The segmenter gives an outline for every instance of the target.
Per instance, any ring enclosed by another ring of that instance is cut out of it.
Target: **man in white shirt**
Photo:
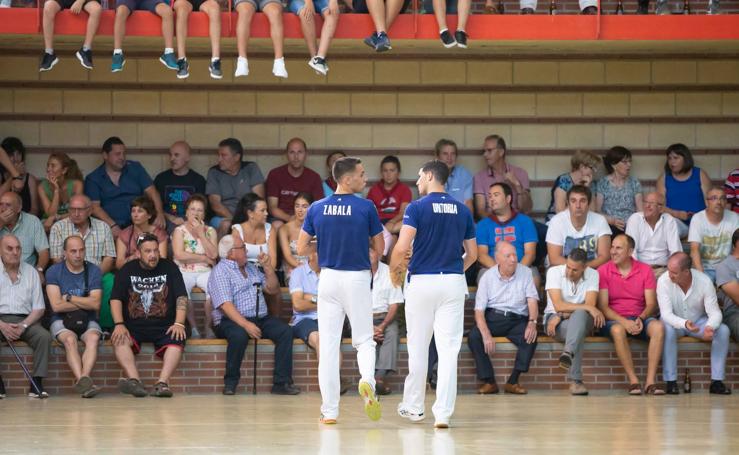
[[[731,251],[731,238],[733,233],[739,226],[739,215],[726,209],[727,201],[726,196],[721,188],[711,188],[706,195],[706,209],[694,215],[690,224],[688,239],[690,243],[690,255],[692,260],[693,268],[705,273],[715,282],[716,276],[715,268]]]
[[[728,352],[730,335],[728,327],[722,323],[722,315],[713,285],[709,277],[700,271],[690,268],[691,260],[687,254],[680,252],[671,256],[667,263],[668,272],[658,279],[657,290],[657,298],[665,330],[665,336],[663,360],[663,375],[666,382],[668,394],[678,394],[677,377],[677,339],[681,336],[689,336],[711,342],[711,377],[710,394],[730,394],[731,390],[723,383],[725,376],[725,365]]]
[[[371,285],[374,334],[374,339],[377,344],[376,349],[377,354],[375,366],[376,394],[381,395],[387,395],[391,393],[391,389],[385,385],[385,377],[390,373],[396,371],[397,364],[399,337],[399,331],[396,317],[399,304],[405,300],[401,288],[397,288],[392,284],[388,265],[379,261],[379,256],[374,250],[370,250],[371,269],[373,274]]]
[[[657,279],[666,271],[667,261],[670,255],[682,251],[682,247],[679,236],[677,223],[674,217],[664,212],[665,199],[659,192],[649,192],[644,199],[644,211],[632,214],[628,219],[625,232],[635,240],[634,258],[651,266]]]
[[[717,296],[723,308],[723,323],[729,327],[731,334],[735,341],[739,342],[739,228],[732,234],[732,252],[720,263],[716,266],[716,283],[718,290]]]
[[[581,185],[574,185],[567,193],[567,209],[557,214],[550,220],[546,238],[549,265],[561,265],[566,263],[566,258],[573,249],[580,248],[586,252],[588,261],[587,266],[595,269],[610,259],[609,253],[611,244],[611,230],[604,216],[589,210],[592,194],[589,188]]]
[[[566,264],[552,267],[548,270],[546,279],[547,305],[545,311],[545,328],[548,335],[565,344],[564,349],[559,358],[559,367],[569,371],[568,377],[571,381],[570,389],[571,395],[587,395],[588,391],[583,383],[581,366],[585,337],[592,331],[593,327],[600,328],[604,325],[605,319],[601,311],[596,308],[599,289],[599,277],[598,272],[586,266],[587,253],[577,247],[569,253]]]

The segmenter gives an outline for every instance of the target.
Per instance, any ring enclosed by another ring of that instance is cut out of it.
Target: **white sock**
[[[221,59],[219,58],[221,57],[212,57],[211,62],[215,62]]]
[[[277,62],[280,61],[284,63],[284,57],[280,58],[277,58],[273,61]]]
[[[440,30],[439,34],[441,34],[445,32],[446,31],[448,31],[448,28],[447,28]]]
[[[46,48],[45,51],[45,53],[52,55],[54,54],[54,49],[52,48]]]
[[[115,48],[113,52],[114,56],[116,54],[123,54],[123,53],[122,49],[118,48],[117,48],[116,49]]]
[[[165,48],[164,50],[164,54],[167,54],[174,53],[174,49],[172,48]]]
[[[85,45],[83,45],[82,50],[85,51],[90,51],[91,49],[92,48]]]
[[[246,57],[238,57],[238,61],[240,62],[244,62],[247,63],[248,61]]]

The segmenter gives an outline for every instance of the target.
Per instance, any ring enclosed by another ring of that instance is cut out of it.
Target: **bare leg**
[[[386,27],[389,31],[394,21],[400,13],[404,2],[404,0],[387,0],[386,7]]]
[[[84,44],[82,45],[91,50],[94,37],[97,32],[102,12],[102,8],[99,3],[90,1],[84,5],[84,10],[88,13],[89,17],[87,23],[85,39]]]
[[[135,359],[131,344],[128,343],[123,345],[115,345],[114,348],[115,357],[123,370],[127,378],[139,379],[139,374],[135,363]]]
[[[186,0],[177,0],[174,4],[174,10],[176,14],[176,31],[177,45],[178,59],[186,58],[186,42],[188,31],[188,23],[189,15],[192,11],[192,4]],[[188,321],[189,319],[189,313],[188,315]]]
[[[59,3],[52,1],[48,1],[44,4],[43,11],[43,26],[44,44],[46,49],[52,49],[54,42],[55,16],[61,9]]]
[[[122,49],[122,45],[123,39],[125,35],[126,29],[126,21],[130,14],[130,10],[124,6],[117,6],[114,24],[114,49]]]
[[[443,30],[448,29],[446,21],[446,0],[433,0],[433,5],[435,18],[436,18],[439,31]]]
[[[175,347],[171,347],[166,349],[164,354],[163,361],[163,365],[158,382],[163,382],[168,384],[171,377],[174,371],[177,367],[180,361],[182,354],[182,349]]]
[[[611,329],[611,333],[617,355],[624,369],[630,384],[635,384],[639,382],[634,370],[633,361],[625,328],[619,324],[614,324]]]
[[[251,21],[255,13],[254,7],[250,3],[244,2],[237,5],[236,8],[238,15],[236,30],[238,56],[245,58],[247,57],[247,43],[249,38]]]
[[[78,349],[77,337],[72,331],[65,331],[59,334],[58,338],[63,344],[65,349],[67,362],[76,380],[79,380],[82,375],[82,360],[80,357]]]
[[[299,20],[300,18],[301,28],[305,41],[309,51],[310,57],[313,57],[317,55],[317,47],[316,42],[317,38],[316,33],[315,21],[313,17],[307,18],[303,16],[305,10],[300,10],[298,14]]]
[[[337,27],[339,19],[339,14],[330,14],[328,10],[323,14],[324,19],[318,51],[317,55],[325,58],[326,57]]]
[[[458,19],[457,30],[466,30],[466,24],[470,14],[471,6],[471,0],[458,0]]]
[[[313,331],[315,332],[311,332],[308,338],[308,343],[309,347],[313,348],[316,354],[318,360],[319,358],[319,332],[317,331]]]
[[[221,26],[220,5],[214,0],[209,0],[200,6],[200,11],[201,11],[206,13],[209,19],[209,34],[211,42],[212,54],[212,58],[220,58],[220,44]]]
[[[174,48],[174,19],[172,9],[167,4],[161,3],[156,6],[156,12],[162,19],[162,33],[164,40],[165,48]]]
[[[283,8],[281,4],[273,3],[269,3],[264,7],[263,11],[270,23],[270,33],[273,44],[275,59],[283,58],[284,35],[282,18]]]
[[[385,4],[383,0],[367,0],[367,6],[374,25],[377,32],[386,32]]]
[[[647,329],[647,332],[650,338],[648,350],[648,364],[647,377],[645,383],[645,387],[654,384],[656,380],[657,369],[661,359],[663,349],[664,337],[664,326],[662,322],[654,320],[650,323]]]
[[[83,340],[85,343],[85,347],[82,358],[82,376],[90,376],[97,359],[97,353],[100,336],[99,332],[90,331],[83,334]]]

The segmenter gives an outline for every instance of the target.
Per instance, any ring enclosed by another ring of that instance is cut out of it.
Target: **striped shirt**
[[[254,264],[247,263],[245,267],[246,277],[242,274],[237,263],[227,259],[222,259],[211,271],[207,286],[214,310],[212,314],[214,327],[219,325],[224,315],[220,307],[227,302],[231,302],[240,314],[246,318],[255,318],[257,299],[259,300],[259,317],[267,317],[267,306],[262,292],[257,293],[256,283],[264,283],[265,277]]]
[[[33,266],[21,261],[18,271],[18,275],[15,282],[13,282],[5,269],[4,264],[0,261],[0,299],[0,315],[6,315],[10,314],[21,315],[28,315],[34,310],[43,310],[45,308],[39,275]]]
[[[527,299],[531,298],[539,301],[539,296],[533,281],[533,276],[530,268],[519,263],[512,277],[508,278],[503,278],[499,272],[498,264],[483,274],[478,285],[475,303],[475,311],[481,311],[491,308],[501,311],[507,311],[525,316],[529,314]]]
[[[89,217],[89,228],[83,236],[68,217],[53,224],[49,234],[50,250],[50,255],[52,259],[59,259],[63,257],[63,244],[65,239],[72,235],[78,235],[82,237],[84,241],[86,250],[85,257],[87,261],[99,266],[101,264],[103,257],[116,257],[115,245],[110,227],[105,223],[95,218]]]
[[[41,221],[34,215],[24,212],[20,212],[18,220],[11,231],[6,227],[0,228],[0,238],[8,234],[12,234],[16,236],[21,244],[21,260],[31,265],[35,266],[38,259],[38,253],[49,249],[49,244]]]

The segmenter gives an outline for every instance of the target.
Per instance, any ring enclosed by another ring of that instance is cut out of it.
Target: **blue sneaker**
[[[370,37],[365,38],[363,42],[368,46],[376,50],[377,42],[377,34],[373,33],[369,36]]]
[[[114,53],[112,57],[111,72],[121,72],[125,64],[125,59],[124,54],[116,54]]]
[[[385,32],[382,32],[377,35],[376,39],[376,43],[375,50],[378,52],[384,52],[392,49],[389,38]]]
[[[166,53],[159,57],[159,61],[169,69],[174,70],[180,70],[175,55],[172,51],[171,53]]]

